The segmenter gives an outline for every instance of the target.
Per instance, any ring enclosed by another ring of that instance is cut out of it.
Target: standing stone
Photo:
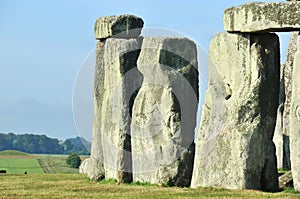
[[[142,39],[126,39],[110,38],[105,41],[103,60],[103,82],[99,81],[104,86],[98,85],[101,87],[98,94],[99,98],[97,98],[101,104],[100,116],[98,119],[100,131],[96,136],[100,135],[101,144],[97,145],[103,149],[103,160],[105,171],[105,179],[116,179],[120,182],[132,182],[132,168],[130,127],[131,123],[131,111],[135,93],[141,85],[142,81],[142,76],[137,69],[136,64],[140,51]]]
[[[290,118],[291,104],[292,88],[294,57],[297,50],[297,40],[299,37],[299,32],[293,32],[290,39],[287,51],[286,62],[285,66],[282,70],[283,76],[281,79],[281,83],[283,83],[280,90],[284,90],[284,96],[280,95],[281,100],[283,97],[283,107],[280,99],[279,105],[280,103],[280,109],[284,112],[278,112],[278,116],[277,119],[277,123],[274,136],[274,142],[276,146],[276,151],[278,166],[278,168],[291,169],[290,152]]]
[[[232,7],[225,10],[223,19],[224,25],[225,30],[229,32],[280,32],[293,31],[300,30],[300,2],[255,2],[249,3],[236,7]]]
[[[300,76],[300,37],[298,37],[297,42],[297,49],[294,60],[293,68],[292,91],[291,101],[290,122],[290,141],[291,159],[291,163],[292,173],[294,185],[295,190],[300,190],[300,166],[299,168],[300,162],[300,80],[299,82]]]
[[[268,191],[275,191],[278,187],[277,166],[275,152],[275,147],[272,141],[276,119],[276,110],[278,105],[280,60],[279,49],[279,40],[276,34],[238,34],[220,33],[211,40],[209,56],[211,63],[209,69],[209,83],[204,102],[200,128],[197,136],[195,162],[191,187],[220,187],[232,189],[260,189]]]
[[[276,125],[274,133],[273,141],[275,145],[276,149],[277,165],[278,168],[285,168],[283,167],[284,157],[284,142],[283,125],[283,104],[279,104],[279,106],[277,110],[277,116]]]
[[[284,76],[285,68],[286,64],[281,64],[280,71],[280,79],[279,98],[279,105],[277,111],[277,116],[276,125],[274,133],[273,141],[275,145],[276,149],[277,164],[278,168],[285,168],[283,167],[284,157],[284,147],[283,120],[284,105],[285,99],[285,85]]]
[[[137,38],[140,34],[144,23],[142,19],[133,15],[122,15],[118,16],[113,16],[101,17],[96,20],[94,28],[94,32],[95,38],[100,40],[104,40],[111,37],[124,38]]]
[[[100,123],[101,119],[101,112],[104,89],[104,64],[103,60],[104,54],[104,50],[105,42],[98,42],[96,46],[96,62],[94,78],[94,91],[93,95],[94,101],[94,115],[93,120],[92,137],[91,154],[90,158],[84,160],[80,166],[79,171],[80,173],[84,173],[88,175],[91,180],[95,180],[99,181],[105,178],[105,174],[103,162],[103,154],[101,138],[101,127]]]
[[[132,176],[131,141],[130,135],[131,113],[132,106],[136,91],[141,86],[142,76],[137,69],[136,64],[142,42],[142,38],[138,38],[143,24],[142,19],[132,15],[122,15],[118,16],[100,17],[95,24],[95,38],[100,40],[97,45],[96,50],[96,64],[94,80],[94,112],[91,153],[91,157],[83,162],[80,168],[80,173],[86,173],[92,179],[97,180],[114,178],[121,182],[132,182]]]
[[[292,92],[292,86],[293,86],[292,82],[294,78],[293,73],[294,64],[294,60],[295,54],[297,50],[297,42],[300,37],[299,32],[293,32],[290,39],[287,51],[286,64],[285,70],[284,70],[285,92],[285,99],[283,117],[283,135],[284,139],[283,143],[284,145],[283,149],[284,157],[283,164],[283,168],[287,169],[291,169],[290,152],[290,130],[291,132],[290,123],[291,102]]]
[[[138,68],[142,73],[144,78],[143,83],[134,103],[132,123],[132,138],[133,180],[136,181],[179,186],[189,186],[190,184],[193,166],[194,154],[194,131],[196,124],[196,117],[198,102],[198,83],[197,56],[196,45],[191,41],[185,38],[176,38],[148,37],[144,39],[141,52],[138,61]]]

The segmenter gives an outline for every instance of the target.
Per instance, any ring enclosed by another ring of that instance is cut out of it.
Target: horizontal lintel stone
[[[137,16],[125,14],[126,15],[100,17],[96,20],[94,28],[94,35],[96,39],[100,40],[104,40],[111,37],[120,38],[137,38],[140,34],[144,24],[143,20]]]
[[[225,12],[223,17],[224,29],[229,32],[249,32],[247,33],[256,32],[277,32],[300,31],[300,2],[296,1],[290,1],[288,2],[258,2],[248,3],[240,6],[228,8]]]

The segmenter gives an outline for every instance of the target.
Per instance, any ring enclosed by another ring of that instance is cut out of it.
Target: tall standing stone
[[[292,87],[294,62],[294,57],[297,50],[297,41],[299,37],[299,32],[293,32],[290,39],[287,51],[286,59],[286,63],[283,69],[282,68],[283,76],[280,81],[283,82],[283,86],[281,86],[284,93],[283,97],[280,94],[280,98],[283,98],[283,105],[280,101],[280,110],[283,112],[278,112],[277,122],[278,121],[275,132],[274,137],[274,142],[276,146],[276,152],[277,156],[278,168],[291,169],[290,152],[290,130],[291,132],[290,123],[291,100],[292,92]]]
[[[300,162],[300,80],[299,82],[300,76],[300,37],[298,37],[297,42],[297,49],[294,59],[293,70],[292,75],[293,73],[292,86],[291,106],[290,115],[290,141],[291,159],[291,163],[292,173],[294,185],[295,190],[300,190],[300,166],[299,168]]]
[[[93,92],[94,104],[94,113],[93,120],[92,137],[91,154],[90,158],[87,159],[80,165],[79,172],[87,174],[90,178],[90,179],[99,181],[105,178],[105,172],[103,162],[103,154],[101,138],[101,131],[100,127],[102,102],[103,98],[104,88],[104,64],[103,60],[104,54],[104,47],[105,43],[100,41],[96,45],[96,63],[94,77],[94,88]]]
[[[210,45],[209,57],[211,62],[209,70],[209,83],[202,112],[201,125],[197,136],[195,162],[191,187],[220,187],[232,189],[260,189],[270,191],[277,190],[278,186],[277,169],[275,151],[275,147],[272,141],[276,120],[276,110],[278,105],[279,79],[279,66],[280,62],[279,53],[279,38],[274,34],[238,34],[220,33],[213,38]]]
[[[116,179],[120,182],[128,182],[132,181],[132,169],[130,129],[131,119],[131,110],[136,91],[141,86],[142,78],[136,67],[136,62],[140,51],[142,40],[139,36],[143,23],[142,19],[132,15],[122,15],[118,16],[100,17],[95,24],[95,38],[99,40],[96,50],[96,64],[94,81],[94,114],[93,127],[91,157],[83,162],[80,171],[88,174],[91,179],[100,180],[104,178],[112,178]]]
[[[103,152],[103,159],[106,179],[117,179],[121,182],[128,182],[132,181],[131,138],[130,134],[132,101],[133,101],[132,97],[136,91],[141,86],[142,80],[142,76],[136,68],[136,62],[138,58],[141,46],[141,39],[119,39],[111,38],[106,40],[104,52],[104,92],[100,94],[102,96],[102,105],[100,126],[101,130],[101,144]]]
[[[194,130],[196,123],[196,117],[198,101],[198,83],[197,56],[196,45],[191,41],[185,38],[146,37],[144,39],[140,55],[138,61],[138,68],[142,73],[144,78],[143,83],[134,103],[132,123],[132,147],[133,169],[133,180],[158,184],[164,184],[180,186],[189,186],[191,178],[194,158]]]

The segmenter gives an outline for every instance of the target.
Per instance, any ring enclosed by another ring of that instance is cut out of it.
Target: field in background
[[[300,198],[300,193],[289,190],[277,193],[269,193],[249,190],[245,191],[239,190],[230,190],[206,188],[193,189],[189,188],[167,187],[161,187],[154,185],[143,185],[143,186],[135,184],[119,184],[111,180],[100,182],[89,181],[85,175],[77,174],[32,174],[24,175],[0,174],[0,197],[3,198],[79,198],[145,198],[193,198],[248,198],[252,199],[263,198],[270,198],[285,199]]]
[[[72,174],[78,173],[78,169],[71,168],[66,164],[66,160],[69,155],[55,155],[33,154],[29,154],[18,151],[9,150],[7,151],[0,151],[0,170],[6,170],[8,174],[23,174],[26,172],[29,174],[35,174],[50,173],[48,174],[63,173]],[[83,159],[87,157],[83,157]]]

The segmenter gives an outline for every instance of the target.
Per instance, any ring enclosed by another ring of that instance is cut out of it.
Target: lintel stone
[[[125,14],[126,15],[100,17],[96,20],[94,28],[94,35],[96,39],[100,40],[104,40],[111,37],[124,38],[137,38],[140,34],[144,24],[143,20],[137,16]]]
[[[296,31],[300,30],[300,2],[296,1],[290,1],[288,2],[258,2],[248,3],[240,6],[228,8],[225,12],[223,17],[224,29],[229,32],[249,32],[247,33],[256,32],[283,32]]]

